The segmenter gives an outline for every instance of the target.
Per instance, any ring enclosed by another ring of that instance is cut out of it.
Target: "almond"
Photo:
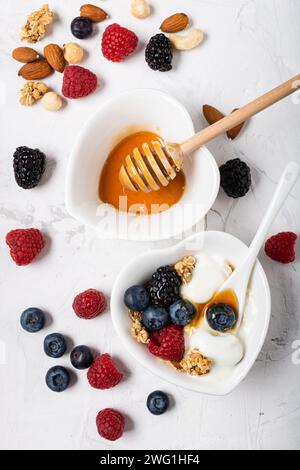
[[[48,44],[44,49],[44,55],[47,61],[51,66],[53,69],[61,73],[63,72],[65,67],[66,63],[63,50],[57,45],[55,44]]]
[[[93,22],[100,22],[108,18],[108,14],[101,8],[93,5],[91,4],[86,4],[80,7],[80,15],[88,18]]]
[[[205,118],[210,125],[211,125],[225,117],[223,113],[222,113],[217,109],[209,105],[204,105],[203,108],[203,113]],[[246,123],[243,123],[226,132],[229,139],[233,140],[238,136],[245,124]],[[232,113],[236,111],[237,111],[238,108],[232,111]]]
[[[227,132],[227,135],[229,139],[233,140],[239,135],[245,124],[245,122],[233,128]],[[240,108],[237,108],[233,110],[231,114],[238,110]]]
[[[211,125],[225,117],[224,114],[214,107],[209,105],[204,105],[203,108],[203,114],[208,123]]]
[[[165,32],[166,33],[174,33],[179,32],[183,30],[188,26],[189,22],[189,18],[186,14],[182,13],[177,13],[173,15],[164,20],[160,27],[161,31]]]
[[[12,53],[12,57],[16,60],[23,63],[29,63],[34,61],[38,59],[39,58],[39,54],[33,49],[29,47],[19,47],[15,49],[14,49]]]
[[[26,80],[37,80],[45,78],[51,74],[53,70],[52,68],[46,60],[40,59],[33,62],[25,64],[19,71],[18,75],[23,77]]]

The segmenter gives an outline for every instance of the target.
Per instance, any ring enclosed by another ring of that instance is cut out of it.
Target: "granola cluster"
[[[26,24],[21,28],[20,38],[23,42],[24,40],[30,43],[35,43],[44,37],[46,33],[47,26],[52,22],[54,17],[54,13],[50,10],[48,4],[44,4],[39,10],[35,11],[29,15]]]
[[[129,310],[129,316],[132,322],[130,330],[131,336],[138,342],[143,344],[147,344],[149,341],[149,335],[148,333],[143,326],[141,322],[141,316],[142,318],[141,312]]]
[[[42,82],[27,82],[21,90],[21,96],[19,102],[20,100],[21,105],[25,106],[29,106],[34,105],[35,101],[39,100],[47,93],[48,89],[47,85],[46,85]]]
[[[195,348],[178,363],[172,363],[173,366],[178,370],[189,374],[193,376],[201,376],[209,373],[212,365],[212,361],[208,358],[203,355],[199,350]]]
[[[195,268],[196,264],[196,258],[193,256],[186,256],[180,261],[175,264],[175,269],[182,280],[184,284],[188,284],[192,279],[193,272]]]

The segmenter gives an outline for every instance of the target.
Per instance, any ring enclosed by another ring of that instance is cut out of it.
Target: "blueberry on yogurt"
[[[235,310],[231,306],[227,304],[220,303],[210,306],[206,313],[207,322],[212,329],[219,332],[225,332],[233,328],[237,320]]]

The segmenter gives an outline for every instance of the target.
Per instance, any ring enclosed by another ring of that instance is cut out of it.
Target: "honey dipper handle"
[[[253,116],[288,96],[300,88],[300,74],[253,101],[217,122],[201,131],[181,144],[181,149],[184,156],[190,154],[208,142],[244,122]]]

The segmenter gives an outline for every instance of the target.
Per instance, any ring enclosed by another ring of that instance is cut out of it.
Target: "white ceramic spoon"
[[[251,244],[246,258],[243,262],[233,273],[223,285],[216,295],[223,291],[232,290],[234,291],[237,297],[239,307],[237,327],[239,327],[243,317],[245,306],[246,295],[250,277],[255,263],[260,250],[265,241],[269,228],[296,182],[300,174],[300,165],[295,162],[290,162],[286,167],[280,180],[270,204]]]

